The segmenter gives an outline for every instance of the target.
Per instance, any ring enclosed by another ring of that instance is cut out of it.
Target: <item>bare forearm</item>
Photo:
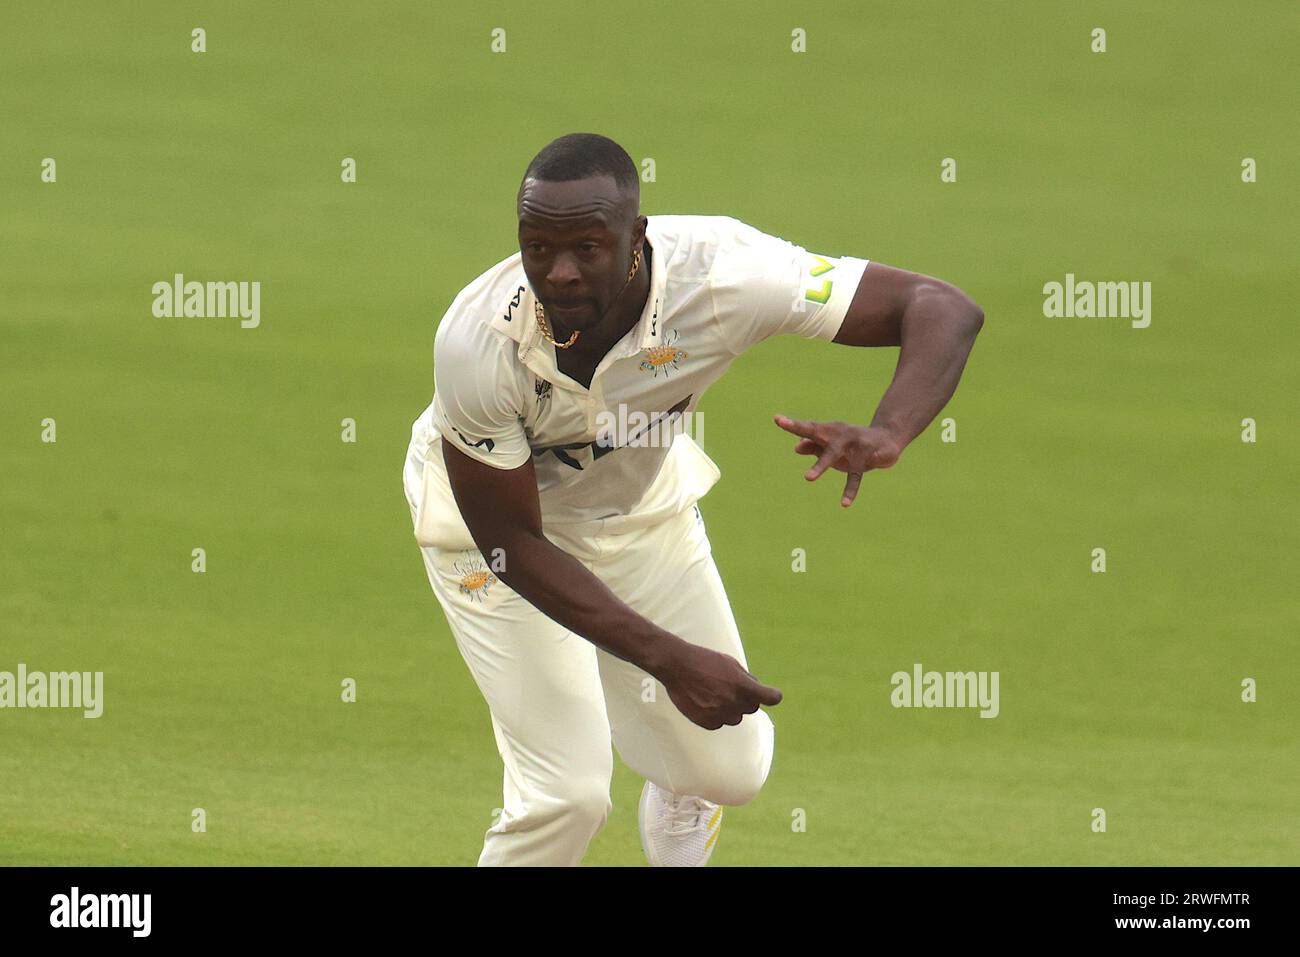
[[[516,592],[553,620],[619,658],[628,661],[659,678],[680,639],[649,621],[623,602],[595,575],[573,556],[542,536],[518,534],[504,547],[505,568],[498,576]]]
[[[895,374],[874,415],[871,426],[886,429],[904,447],[924,430],[952,397],[983,321],[983,311],[959,290],[947,285],[933,284],[919,289],[903,314],[900,326],[900,352]]]

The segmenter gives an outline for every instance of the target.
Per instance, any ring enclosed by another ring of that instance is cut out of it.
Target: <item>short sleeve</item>
[[[512,469],[523,465],[531,456],[521,417],[518,389],[506,355],[498,344],[489,340],[493,333],[484,329],[479,341],[466,340],[444,324],[435,338],[435,393],[433,401],[433,423],[445,441],[452,442],[456,449],[476,460],[500,469]]]
[[[838,333],[869,260],[846,256],[838,258],[813,252],[734,219],[728,219],[729,226],[719,238],[709,280],[716,315],[725,341],[736,355],[772,335],[785,334],[829,341]]]

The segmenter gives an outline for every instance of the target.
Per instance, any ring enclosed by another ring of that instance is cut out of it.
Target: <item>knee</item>
[[[761,772],[753,765],[733,765],[723,768],[713,768],[693,782],[695,786],[679,789],[687,793],[696,794],[716,804],[735,807],[749,803],[757,796],[766,779],[766,774]]]
[[[759,711],[753,731],[745,740],[734,742],[711,761],[700,762],[685,775],[689,780],[680,783],[674,780],[676,793],[687,793],[700,796],[712,802],[727,806],[740,806],[748,803],[756,797],[768,777],[774,752],[774,728],[766,715]]]
[[[597,779],[580,779],[567,781],[556,787],[548,798],[527,809],[526,816],[531,818],[535,816],[539,822],[553,820],[568,828],[585,830],[593,834],[603,827],[612,808],[608,781]]]
[[[608,782],[593,782],[588,786],[570,789],[563,799],[564,814],[570,819],[591,828],[593,832],[600,829],[605,823],[612,808]]]
[[[486,834],[478,866],[576,866],[580,864],[592,839],[604,825],[612,806],[607,781],[602,785],[557,787],[547,795],[526,795],[506,809],[499,820]]]

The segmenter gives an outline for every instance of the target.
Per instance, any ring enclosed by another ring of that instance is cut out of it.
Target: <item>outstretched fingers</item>
[[[838,454],[837,450],[828,447],[823,450],[814,464],[805,474],[806,481],[814,481],[822,475],[827,469],[831,468]]]
[[[852,505],[857,496],[862,479],[863,473],[859,472],[849,472],[843,495],[842,494],[841,505],[846,508]]]
[[[774,416],[774,422],[783,429],[794,434],[807,438],[818,439],[817,423],[804,420],[794,420],[779,414]]]

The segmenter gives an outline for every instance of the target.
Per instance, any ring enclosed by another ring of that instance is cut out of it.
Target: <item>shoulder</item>
[[[488,385],[506,393],[512,393],[520,364],[517,357],[518,342],[509,333],[509,322],[523,322],[520,306],[527,286],[518,252],[484,272],[460,291],[439,322],[434,341],[434,371],[436,388],[444,392]]]
[[[522,314],[519,307],[526,285],[520,254],[516,252],[487,270],[467,285],[459,292],[442,317],[435,335],[435,357],[443,354],[466,358],[477,356],[497,358],[513,354],[517,343],[502,327],[502,322],[516,321]]]
[[[680,267],[696,266],[707,276],[716,257],[737,246],[752,242],[765,234],[735,217],[720,215],[675,215],[651,216],[652,232],[666,247],[670,260]]]
[[[721,294],[734,287],[749,287],[756,281],[761,282],[772,269],[773,259],[789,261],[794,255],[795,247],[732,216],[675,214],[651,216],[648,232],[657,254],[663,254],[670,286],[690,286]],[[670,292],[670,301],[691,294],[680,288],[676,293]]]
[[[719,215],[666,215],[652,217],[671,254],[669,261],[678,275],[693,276],[711,284],[725,284],[736,280],[738,274],[744,278],[765,275],[774,259],[782,263],[797,257],[799,247],[779,237],[767,233],[733,216]]]

